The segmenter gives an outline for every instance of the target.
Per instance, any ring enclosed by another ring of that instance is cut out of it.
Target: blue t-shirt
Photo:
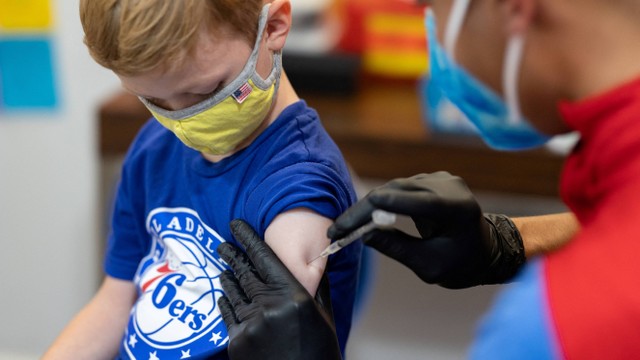
[[[347,168],[339,150],[323,128],[315,111],[301,101],[290,106],[247,148],[217,163],[206,161],[200,153],[185,146],[171,133],[154,120],[149,121],[138,135],[126,157],[116,199],[105,263],[106,274],[115,278],[134,281],[140,294],[132,310],[121,346],[121,356],[142,359],[166,359],[197,358],[219,353],[217,358],[226,359],[227,331],[216,305],[216,300],[222,293],[218,277],[226,267],[216,252],[217,245],[225,241],[235,242],[228,224],[234,219],[245,219],[262,236],[269,225],[278,214],[297,208],[309,209],[325,217],[334,219],[357,200]],[[335,321],[340,343],[343,350],[350,330],[362,245],[354,244],[329,259],[328,270]]]

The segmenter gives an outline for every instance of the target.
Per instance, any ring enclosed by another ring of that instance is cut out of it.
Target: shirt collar
[[[559,107],[560,112],[564,120],[569,127],[580,132],[583,137],[590,137],[597,128],[601,119],[607,119],[614,113],[620,109],[640,99],[640,77],[606,92],[574,102],[564,101],[560,102]]]

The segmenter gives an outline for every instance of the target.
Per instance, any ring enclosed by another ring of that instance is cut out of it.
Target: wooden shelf
[[[326,94],[300,93],[309,105],[317,109],[327,130],[341,149],[346,159],[359,176],[384,179],[411,176],[419,173],[445,170],[464,178],[472,189],[552,196],[557,196],[559,176],[563,161],[561,156],[542,150],[511,153],[494,151],[474,137],[429,134],[421,117],[421,106],[415,86],[404,84],[374,83],[362,85],[360,91],[351,96],[346,95],[332,96]],[[123,155],[140,127],[150,116],[145,107],[132,95],[123,92],[115,95],[103,103],[99,110],[100,150],[103,157]]]

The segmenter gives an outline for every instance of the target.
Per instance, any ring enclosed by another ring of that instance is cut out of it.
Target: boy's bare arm
[[[43,360],[72,359],[112,359],[116,356],[127,320],[136,295],[136,290],[133,282],[106,277],[97,293],[93,298],[71,321],[44,355]]]
[[[523,240],[526,256],[528,258],[554,251],[570,241],[580,229],[578,221],[571,212],[557,214],[515,218],[511,218],[518,229]]]
[[[326,229],[332,224],[332,220],[321,216],[307,209],[295,209],[281,214],[274,219],[265,232],[265,240],[296,278],[311,294],[315,294],[326,265],[326,259],[319,259],[310,264],[307,263],[319,254],[329,245],[330,241],[326,236]]]

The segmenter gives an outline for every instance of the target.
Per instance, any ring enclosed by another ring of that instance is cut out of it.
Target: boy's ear
[[[266,29],[265,38],[269,50],[275,51],[279,51],[283,49],[289,32],[291,28],[292,20],[292,15],[291,4],[289,0],[273,0],[270,5]]]

